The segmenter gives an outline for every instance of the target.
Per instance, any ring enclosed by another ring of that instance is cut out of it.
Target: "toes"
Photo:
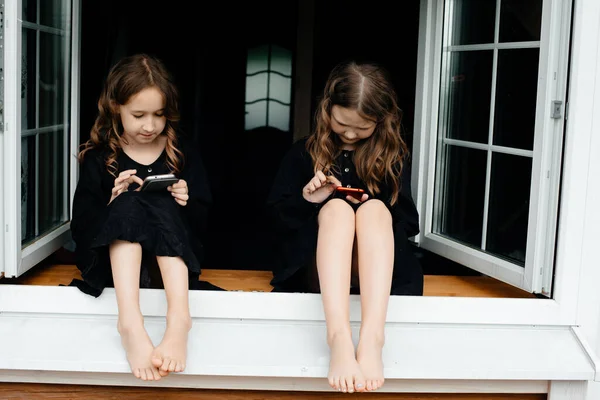
[[[347,391],[347,387],[345,378],[340,378],[339,383],[340,387],[342,392],[346,393]]]
[[[157,381],[161,379],[161,376],[158,369],[156,368],[151,368],[151,370],[154,380]]]
[[[175,368],[177,363],[176,360],[170,360],[168,370],[170,372],[175,372]]]
[[[161,357],[157,356],[153,356],[151,360],[153,366],[157,368],[160,368],[163,363],[163,361]]]
[[[182,372],[185,368],[185,364],[182,362],[177,362],[175,368],[175,372]]]
[[[333,388],[338,391],[341,391],[341,387],[339,377],[336,376],[333,380],[334,381]]]
[[[139,379],[141,379],[141,374],[139,369],[137,368],[132,371],[135,377]]]
[[[329,384],[333,389],[337,389],[334,379],[332,377],[328,377],[328,380]]]
[[[169,372],[169,365],[171,360],[167,358],[164,358],[162,363],[159,369],[165,372]]]
[[[164,371],[161,369],[159,369],[157,370],[159,374],[161,377],[165,377],[169,375],[169,372],[168,371]]]
[[[350,393],[354,393],[354,382],[352,378],[346,378],[345,380],[346,382],[346,386],[349,394]]]
[[[367,391],[371,391],[374,390],[373,384],[371,380],[367,380],[366,383],[366,387]]]
[[[355,377],[355,390],[358,392],[364,392],[365,390],[365,385],[363,381]]]
[[[148,379],[146,373],[146,369],[141,369],[140,372],[140,376],[143,381],[147,381]]]

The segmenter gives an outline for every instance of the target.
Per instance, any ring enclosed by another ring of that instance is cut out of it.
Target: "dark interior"
[[[103,2],[87,1],[82,3],[80,134],[81,142],[87,140],[97,109],[97,99],[109,67],[124,55],[145,52],[160,57],[173,74],[181,94],[182,129],[197,145],[208,173],[214,201],[209,219],[204,268],[271,270],[272,240],[263,213],[263,205],[282,156],[292,143],[293,115],[289,132],[274,128],[244,129],[247,49],[257,44],[270,43],[289,49],[295,59],[298,23],[297,1],[264,0],[238,3],[197,3],[189,1],[108,0]],[[329,71],[336,63],[349,58],[379,62],[391,72],[404,116],[405,139],[412,146],[418,38],[419,0],[393,3],[377,0],[367,3],[354,1],[328,0],[315,2],[312,83],[312,104],[313,110]],[[477,274],[473,271],[416,248],[426,274]]]

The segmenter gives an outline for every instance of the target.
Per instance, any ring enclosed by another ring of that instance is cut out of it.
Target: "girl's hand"
[[[331,175],[326,177],[320,169],[303,189],[302,192],[304,199],[310,202],[319,204],[326,200],[333,192],[337,186],[341,186],[341,182],[336,177]]]
[[[128,190],[129,185],[132,183],[136,183],[140,186],[135,191],[139,191],[143,183],[142,179],[134,174],[138,171],[134,169],[130,169],[121,172],[114,182],[114,186],[112,190],[112,194],[110,199],[109,204],[119,195],[124,192]]]
[[[346,200],[354,204],[359,204],[366,201],[369,197],[369,195],[365,193],[360,197],[362,198],[358,199],[350,195],[348,195],[346,196]]]
[[[168,191],[170,191],[174,198],[177,203],[182,206],[186,205],[189,198],[187,182],[181,178],[178,182],[168,187]]]

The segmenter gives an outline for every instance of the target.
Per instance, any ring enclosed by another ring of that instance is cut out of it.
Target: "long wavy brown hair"
[[[390,201],[392,205],[396,203],[401,184],[400,179],[404,161],[409,154],[408,148],[401,135],[401,126],[402,112],[397,105],[396,94],[387,72],[382,67],[375,64],[351,61],[339,64],[331,71],[315,116],[315,130],[307,140],[307,149],[312,158],[315,172],[321,170],[327,175],[336,170],[334,162],[342,150],[342,143],[337,134],[331,130],[331,110],[334,105],[354,110],[363,118],[377,123],[375,129],[370,137],[358,143],[354,155],[354,162],[359,178],[364,182],[371,193],[380,193],[382,182],[390,185],[392,192]]]
[[[183,159],[183,154],[178,148],[176,129],[180,118],[178,107],[178,92],[171,76],[162,62],[158,59],[146,54],[136,54],[122,59],[111,68],[98,101],[98,114],[90,133],[90,139],[84,143],[78,157],[79,161],[82,162],[86,153],[93,148],[105,148],[109,151],[105,163],[108,171],[116,178],[118,169],[117,156],[122,149],[121,140],[127,143],[123,133],[123,128],[119,111],[119,107],[128,103],[132,96],[149,87],[157,87],[164,96],[165,104],[164,114],[166,118],[166,125],[162,134],[167,135],[166,149],[167,159],[166,164],[170,171],[175,174],[181,171]]]

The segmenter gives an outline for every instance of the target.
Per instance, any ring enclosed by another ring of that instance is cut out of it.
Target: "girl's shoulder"
[[[308,139],[308,137],[304,137],[300,139],[299,139],[293,143],[289,150],[289,154],[290,153],[303,158],[308,157],[306,156],[310,157],[306,146]]]
[[[98,147],[93,147],[89,149],[84,153],[82,158],[81,163],[87,164],[94,163],[103,163],[108,156],[109,150],[104,146],[96,146]]]

